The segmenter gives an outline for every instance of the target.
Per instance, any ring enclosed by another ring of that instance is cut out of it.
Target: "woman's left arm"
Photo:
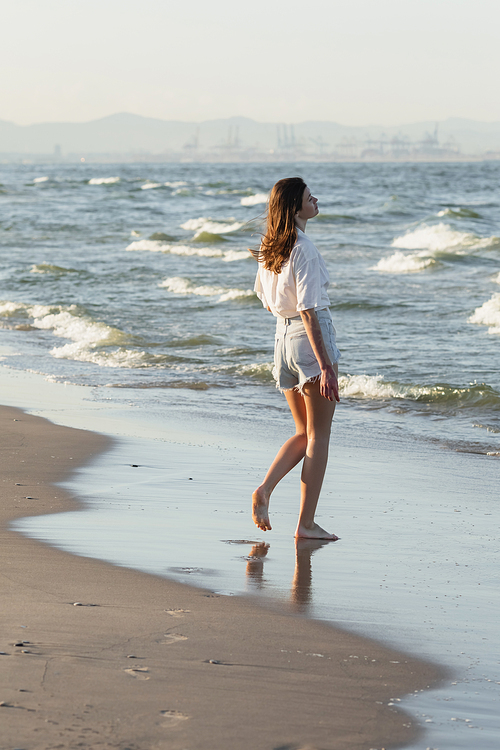
[[[314,309],[300,311],[300,315],[310,343],[319,365],[321,369],[320,388],[320,394],[332,402],[335,399],[339,403],[338,381],[337,374],[327,354],[321,329],[318,318]]]

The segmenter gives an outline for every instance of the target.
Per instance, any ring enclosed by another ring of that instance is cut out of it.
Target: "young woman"
[[[268,512],[271,493],[282,478],[302,460],[300,512],[295,537],[302,538],[337,540],[337,536],[322,529],[314,520],[317,505],[327,463],[331,424],[336,404],[339,400],[337,363],[340,357],[335,341],[335,334],[329,309],[330,302],[327,292],[329,277],[323,258],[305,233],[307,221],[318,214],[318,202],[302,179],[298,177],[280,180],[273,187],[269,200],[266,232],[256,257],[259,262],[255,290],[262,303],[277,319],[274,368],[273,373],[278,388],[285,394],[297,431],[279,450],[263,482],[253,493],[253,521],[262,531],[271,530]]]

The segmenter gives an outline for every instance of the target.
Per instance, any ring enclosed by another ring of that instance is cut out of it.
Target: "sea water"
[[[74,490],[87,499],[89,512],[23,521],[16,527],[80,554],[90,554],[230,594],[243,592],[291,600],[300,610],[439,660],[455,674],[444,689],[417,697],[409,706],[431,729],[418,748],[496,748],[499,667],[495,587],[498,581],[494,528],[498,528],[497,478],[500,428],[500,292],[499,163],[465,164],[95,165],[7,166],[2,176],[0,319],[5,366],[22,381],[42,376],[61,394],[62,383],[81,386],[90,409],[86,426],[114,433],[118,415],[124,437],[110,454],[79,474]],[[268,190],[280,176],[301,174],[319,200],[320,215],[306,227],[330,270],[332,311],[342,357],[340,364],[341,401],[334,430],[335,447],[320,506],[325,522],[343,536],[341,544],[296,551],[291,539],[296,511],[287,500],[298,479],[292,475],[275,494],[273,539],[248,531],[247,496],[290,424],[285,405],[273,385],[271,373],[274,322],[252,292],[256,266],[246,248],[258,246]],[[51,415],[61,422],[70,411],[66,402],[58,411],[51,392]],[[348,505],[338,503],[339,485]],[[396,457],[388,469],[387,453]]]
[[[500,428],[500,229],[498,221],[500,164],[496,162],[441,164],[299,164],[49,165],[5,165],[1,171],[1,261],[0,321],[3,341],[16,350],[7,360],[8,366],[36,371],[57,381],[105,388],[107,398],[121,400],[120,389],[150,389],[153,403],[162,389],[222,390],[229,409],[243,401],[265,398],[273,389],[271,370],[274,322],[253,293],[255,263],[246,248],[258,246],[267,193],[276,179],[284,175],[301,173],[319,200],[320,215],[308,224],[307,231],[325,258],[331,277],[331,308],[342,352],[340,385],[344,406],[363,421],[366,410],[381,412],[398,430],[455,449],[489,453],[498,451]]]

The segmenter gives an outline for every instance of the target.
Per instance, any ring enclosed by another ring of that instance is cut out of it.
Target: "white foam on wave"
[[[196,219],[191,219],[180,225],[182,229],[195,232],[194,239],[204,233],[215,235],[226,234],[232,233],[239,230],[244,225],[242,223],[234,221],[230,223],[213,221],[211,218],[203,217]]]
[[[347,375],[339,377],[339,390],[344,397],[350,397],[372,399],[400,398],[406,396],[404,389],[391,383],[385,382],[382,375],[377,375],[373,376],[367,375]]]
[[[350,374],[339,377],[339,391],[344,398],[349,398],[374,401],[406,400],[414,402],[429,403],[451,403],[455,406],[466,407],[481,403],[498,404],[498,392],[483,383],[472,382],[467,385],[459,386],[443,383],[417,384],[408,384],[385,381],[382,375],[359,375],[351,376]]]
[[[438,212],[437,215],[439,217],[451,216],[451,217],[460,219],[465,218],[481,218],[481,215],[472,209],[460,207],[448,207]]]
[[[185,295],[193,295],[213,297],[218,297],[218,302],[220,302],[254,296],[253,290],[231,289],[206,285],[201,285],[197,286],[187,278],[179,277],[170,277],[159,283],[159,287],[165,288],[174,294]]]
[[[33,179],[33,183],[41,183],[49,181],[49,177],[47,176],[42,176]]]
[[[73,273],[76,271],[74,269],[70,269],[52,264],[46,263],[39,264],[33,264],[30,269],[30,273],[37,274],[50,274],[61,275],[67,273]]]
[[[267,380],[272,380],[272,376],[274,365],[272,362],[266,362],[262,363],[245,364],[238,367],[237,370],[238,374],[246,376],[256,377]]]
[[[418,228],[394,239],[390,247],[401,248],[392,255],[381,259],[372,269],[386,273],[399,274],[420,272],[435,265],[440,254],[452,252],[456,255],[465,255],[469,252],[498,245],[499,240],[496,236],[481,238],[471,233],[456,231],[449,224],[440,223],[436,225],[422,225]],[[401,250],[416,250],[417,252],[404,254]]]
[[[116,176],[112,177],[96,178],[91,178],[88,182],[89,185],[114,184],[120,181],[120,177]]]
[[[149,189],[153,189],[163,187],[163,183],[148,182],[142,185],[141,184],[141,189],[144,190]]]
[[[126,248],[127,251],[141,251],[158,252],[175,255],[188,256],[194,256],[218,258],[226,262],[230,262],[248,259],[249,255],[248,251],[237,251],[233,250],[225,251],[216,248],[204,247],[196,248],[186,245],[174,245],[155,240],[140,240],[130,243]]]
[[[399,274],[419,272],[436,264],[435,259],[429,257],[425,252],[421,253],[405,254],[398,250],[397,252],[386,258],[382,258],[372,269],[386,273]]]
[[[249,196],[242,198],[240,202],[242,206],[245,206],[249,207],[254,206],[259,204],[263,204],[267,203],[268,199],[268,194],[261,193],[257,193],[257,194]]]
[[[500,334],[500,293],[495,293],[491,298],[481,306],[469,317],[468,322],[475,324],[484,325],[489,327],[488,333],[493,334]]]
[[[94,349],[104,346],[124,344],[127,339],[126,335],[118,329],[112,327],[102,322],[93,320],[87,316],[79,314],[77,307],[73,305],[67,308],[61,307],[56,308],[40,305],[34,305],[28,311],[29,316],[33,318],[32,325],[37,328],[45,330],[51,330],[53,334],[59,337],[71,340],[73,343],[53,348],[50,353],[57,358],[80,359],[84,361],[89,361],[89,353]]]
[[[147,365],[151,358],[146,352],[123,348],[130,341],[130,337],[120,330],[100,321],[96,321],[86,314],[82,314],[74,304],[68,307],[58,306],[34,305],[15,302],[0,302],[0,315],[7,317],[22,314],[29,319],[32,328],[50,331],[56,336],[72,342],[51,348],[50,353],[54,358],[90,362],[107,367],[135,367]]]
[[[223,260],[226,262],[231,262],[250,259],[251,257],[250,253],[247,250],[243,251],[229,250],[224,252]]]
[[[449,250],[456,252],[462,249],[462,255],[468,250],[485,248],[498,243],[498,237],[481,238],[471,233],[456,231],[449,224],[440,223],[436,225],[423,224],[418,228],[394,239],[390,246],[402,249],[424,249],[434,252],[441,252]]]
[[[184,181],[178,181],[168,182],[168,181],[164,183],[165,186],[173,188],[177,188],[186,186],[188,183]]]
[[[0,317],[11,317],[9,316],[14,315],[19,311],[24,310],[27,306],[23,303],[14,302],[6,301],[2,301],[0,304]]]
[[[408,399],[415,401],[424,398],[435,397],[443,394],[443,387],[431,385],[415,385],[390,382],[385,381],[382,375],[349,375],[339,376],[339,391],[343,397],[380,401],[390,399]]]

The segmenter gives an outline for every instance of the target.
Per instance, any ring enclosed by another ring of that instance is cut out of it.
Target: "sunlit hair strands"
[[[296,213],[301,210],[304,191],[307,184],[299,177],[281,179],[274,186],[270,194],[268,206],[266,232],[262,240],[259,251],[252,254],[263,264],[266,269],[275,273],[280,273],[282,266],[288,259],[297,240],[297,232],[295,222]]]

